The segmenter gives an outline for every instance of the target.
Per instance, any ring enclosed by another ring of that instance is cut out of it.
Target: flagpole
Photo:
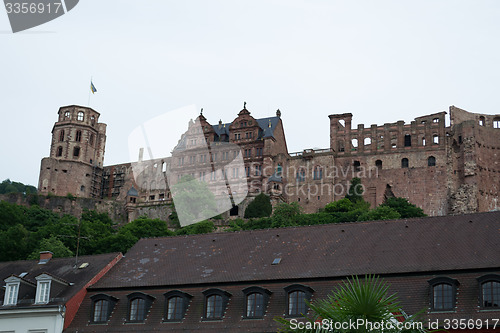
[[[88,105],[90,108],[90,97],[91,89],[89,86],[88,101]],[[91,77],[91,85],[92,83],[92,75]]]

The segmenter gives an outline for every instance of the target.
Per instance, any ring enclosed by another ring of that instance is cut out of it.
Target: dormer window
[[[37,287],[37,292],[36,303],[39,304],[45,304],[49,302],[50,288],[50,280],[48,281],[42,281],[44,282],[39,281]]]
[[[6,290],[4,300],[4,305],[16,305],[17,303],[19,287],[20,282],[15,282],[11,283],[7,283],[6,288]]]

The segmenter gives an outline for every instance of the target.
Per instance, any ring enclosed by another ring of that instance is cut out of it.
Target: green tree
[[[357,326],[355,329],[348,327],[344,329],[336,329],[335,332],[344,333],[361,333],[370,332],[377,333],[382,331],[370,331],[367,322],[375,323],[378,322],[389,323],[394,322],[399,319],[408,322],[416,322],[418,321],[416,316],[406,318],[401,314],[402,310],[396,294],[388,294],[388,285],[382,280],[372,275],[370,275],[361,280],[357,276],[344,282],[334,291],[324,299],[320,299],[308,304],[314,314],[310,317],[306,317],[307,322],[312,326],[315,321],[326,319],[331,321],[333,325],[336,323],[357,322],[357,320],[363,320],[364,325]],[[283,318],[276,318],[281,326],[278,332],[300,332],[304,333],[309,332],[332,332],[329,330],[320,328],[304,329],[300,330],[293,327],[289,321]],[[421,330],[399,330],[395,328],[383,331],[391,333],[408,332],[424,332]]]
[[[272,211],[272,207],[270,197],[264,193],[260,193],[260,194],[256,196],[252,202],[250,202],[245,211],[244,218],[254,218],[267,217],[271,216]]]
[[[300,205],[296,202],[290,203],[281,203],[276,206],[272,216],[272,227],[281,227],[292,226],[296,225],[296,217],[302,214],[302,209]]]
[[[29,255],[27,259],[39,259],[39,253],[43,251],[51,251],[54,258],[61,257],[70,257],[74,255],[74,253],[64,245],[64,243],[56,237],[52,236],[47,239],[43,239],[39,244],[37,248]]]
[[[380,206],[389,207],[395,210],[399,213],[401,218],[424,217],[425,215],[422,209],[411,203],[407,199],[399,197],[391,197],[386,199],[384,203]]]
[[[351,184],[349,189],[348,192],[345,197],[354,203],[360,201],[364,201],[363,197],[364,189],[363,185],[361,183],[361,179],[356,177],[351,180]]]
[[[178,183],[171,187],[176,211],[182,226],[204,220],[218,214],[216,200],[214,194],[209,189],[206,183],[195,179],[191,176],[187,175],[181,178]]]
[[[0,243],[0,261],[24,260],[27,256],[33,249],[28,237],[30,233],[20,224],[16,224],[7,230],[0,233],[0,239],[2,240]]]
[[[138,239],[150,237],[157,237],[170,236],[174,234],[173,232],[168,230],[166,222],[159,219],[151,219],[145,216],[142,216],[137,219],[121,227],[118,232],[120,234],[131,232],[129,233]]]
[[[176,235],[184,235],[203,234],[213,232],[216,228],[213,222],[211,221],[204,221],[185,226],[175,232]]]
[[[398,219],[400,218],[400,214],[395,210],[390,207],[380,205],[380,206],[377,207],[369,211],[364,213],[359,216],[358,221],[384,220],[394,219]]]

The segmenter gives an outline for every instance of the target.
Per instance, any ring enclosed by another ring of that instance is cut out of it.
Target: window
[[[129,322],[143,322],[146,318],[150,307],[154,299],[153,297],[142,293],[137,292],[127,296],[129,300],[128,313],[127,317]]]
[[[95,116],[91,116],[90,121],[91,119],[91,125],[94,126],[95,124]]]
[[[241,134],[240,133],[236,133],[235,136],[235,140],[240,140],[241,136]]]
[[[58,146],[56,153],[56,157],[61,157],[63,152],[63,148],[62,146]]]
[[[263,150],[263,148],[256,148],[256,156],[262,156]]]
[[[64,141],[65,131],[63,130],[62,129],[59,133],[59,142],[63,142]]]
[[[493,127],[499,129],[500,129],[500,118],[497,117],[493,119]]]
[[[186,293],[179,291],[172,291],[164,294],[165,298],[166,306],[165,311],[165,321],[170,321],[174,322],[177,321],[181,321],[184,317],[188,307],[189,302],[192,296]]]
[[[422,146],[425,146],[426,145],[426,141],[425,137],[423,138],[422,139]]]
[[[91,134],[89,138],[89,145],[92,146],[94,145],[94,134]]]
[[[480,304],[481,308],[488,309],[500,309],[500,275],[493,274],[489,274],[478,278],[480,285]]]
[[[37,287],[37,291],[38,295],[36,303],[48,303],[49,301],[50,287],[50,281],[46,281],[42,282],[39,282]]]
[[[112,311],[118,299],[107,295],[101,294],[97,295],[91,296],[92,304],[92,308],[91,313],[92,323],[103,323],[108,321]]]
[[[78,147],[74,147],[73,154],[74,157],[78,157],[80,153],[80,148]]]
[[[14,282],[16,283],[7,283],[5,295],[4,300],[4,305],[16,305],[17,303],[19,287],[19,282]]]
[[[456,301],[456,292],[458,284],[459,284],[457,280],[445,277],[438,277],[428,281],[430,285],[431,289],[431,307],[433,311],[450,311],[454,310]]]
[[[242,290],[246,297],[246,304],[245,317],[252,319],[261,318],[264,316],[271,293],[272,294],[269,290],[259,287],[250,287]]]
[[[481,126],[485,126],[485,118],[484,116],[480,116],[479,119],[479,125]]]
[[[409,134],[405,134],[404,139],[404,146],[406,147],[410,147],[411,145],[411,135]]]
[[[255,176],[260,176],[262,173],[262,165],[255,165]]]
[[[380,170],[382,169],[383,163],[381,160],[376,160],[375,162],[375,166]]]
[[[75,141],[80,142],[81,142],[82,133],[79,129],[77,132],[76,130],[76,134]]]
[[[313,178],[314,180],[318,180],[322,179],[322,168],[318,166],[316,166],[313,171]]]
[[[306,174],[304,169],[299,169],[296,174],[296,177],[297,181],[301,182],[305,181],[305,176]]]
[[[64,119],[66,120],[70,120],[71,116],[69,111],[66,111],[64,114]]]
[[[403,158],[401,161],[401,167],[404,168],[408,168],[409,166],[409,162],[408,158]]]
[[[430,156],[428,159],[428,166],[435,166],[436,164],[436,160],[434,156]]]
[[[84,119],[84,112],[80,112],[82,111],[78,112],[77,116],[77,120],[79,121],[83,121]]]
[[[282,173],[282,166],[279,162],[276,169],[276,176],[281,177]]]
[[[361,170],[361,166],[360,161],[357,161],[357,160],[353,162],[353,167],[355,172],[357,172]]]
[[[221,290],[217,289],[210,289],[203,292],[205,296],[205,319],[209,320],[213,320],[222,319],[224,314],[227,303],[231,294]]]
[[[306,286],[300,285],[294,285],[284,288],[288,296],[288,308],[287,315],[290,317],[299,317],[305,315],[308,311],[306,303],[306,300],[309,301],[312,295],[313,291],[312,289]]]
[[[434,123],[439,123],[439,118],[435,118],[431,121]]]
[[[435,144],[439,144],[439,136],[436,134],[434,134],[433,137],[433,143]]]

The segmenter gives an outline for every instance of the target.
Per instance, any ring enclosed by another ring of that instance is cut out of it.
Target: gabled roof
[[[58,295],[52,295],[60,301],[51,302],[48,304],[62,304],[73,296],[79,291],[120,254],[118,253],[105,254],[88,256],[80,256],[77,264],[74,257],[64,258],[53,258],[45,264],[41,265],[38,260],[0,262],[0,278],[2,282],[11,275],[18,276],[22,273],[28,273],[21,278],[34,286],[38,285],[35,277],[45,274],[49,275],[55,279],[66,282],[69,286],[62,289]],[[18,305],[32,304],[32,302],[23,302],[23,296],[19,294]],[[0,289],[0,302],[4,297],[4,290]],[[90,263],[86,268],[78,268],[84,263]]]
[[[259,137],[265,138],[274,136],[274,131],[278,123],[279,123],[280,117],[274,116],[276,117],[270,117],[266,118],[256,119],[258,124],[262,130],[263,131],[259,133]]]
[[[107,288],[184,285],[207,283],[229,283],[234,282],[333,277],[347,277],[351,275],[432,272],[500,267],[500,211],[456,216],[447,216],[385,221],[360,222],[224,233],[159,238],[141,239],[113,269],[94,286],[98,288]],[[280,264],[271,265],[276,258],[281,258]]]

